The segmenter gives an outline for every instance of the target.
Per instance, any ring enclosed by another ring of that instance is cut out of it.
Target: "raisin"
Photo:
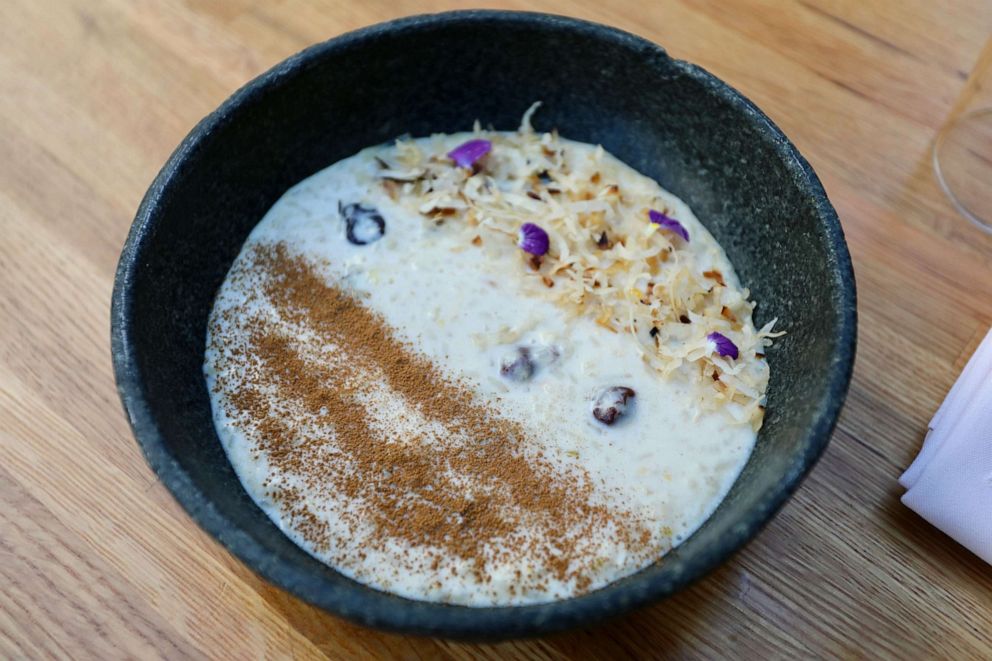
[[[367,245],[380,239],[385,233],[385,221],[376,209],[354,204],[342,205],[339,201],[339,212],[346,224],[346,237],[349,242],[355,245]]]
[[[607,425],[612,425],[627,413],[629,403],[636,395],[634,390],[625,386],[614,386],[604,390],[598,395],[593,403],[592,415],[599,421]]]
[[[528,380],[533,376],[535,369],[535,364],[531,356],[530,350],[526,347],[517,347],[513,353],[505,357],[501,363],[500,370],[500,374],[504,377],[512,381],[523,382]]]

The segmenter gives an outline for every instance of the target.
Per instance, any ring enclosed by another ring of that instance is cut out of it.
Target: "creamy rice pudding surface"
[[[362,583],[414,599],[477,606],[532,604],[579,595],[631,574],[657,560],[705,521],[735,480],[755,444],[769,372],[762,353],[775,333],[752,326],[752,305],[721,248],[682,202],[599,148],[531,130],[530,110],[517,133],[485,131],[407,140],[365,150],[309,177],[286,193],[254,229],[221,288],[210,318],[204,367],[219,438],[248,493],[287,536],[309,553]]]

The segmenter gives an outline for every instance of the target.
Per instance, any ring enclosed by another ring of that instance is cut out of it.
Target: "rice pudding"
[[[598,147],[534,131],[529,122],[534,105],[517,132],[483,131],[409,139],[360,151],[290,188],[253,230],[219,291],[209,322],[204,368],[219,439],[247,492],[284,533],[310,554],[363,584],[413,599],[481,607],[542,603],[593,591],[657,561],[703,523],[726,494],[751,453],[762,418],[768,368],[763,355],[775,332],[752,325],[752,304],[721,247],[681,201]]]

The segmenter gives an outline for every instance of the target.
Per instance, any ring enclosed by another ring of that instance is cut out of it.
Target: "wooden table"
[[[817,170],[843,221],[858,275],[861,338],[853,385],[831,447],[801,489],[756,541],[711,576],[669,601],[607,625],[535,641],[472,645],[379,633],[346,624],[261,581],[194,525],[146,466],[124,420],[114,387],[108,343],[109,302],[115,262],[137,204],[160,165],[193,124],[244,82],[304,46],[356,27],[405,14],[469,6],[458,2],[399,0],[253,3],[249,0],[1,0],[0,5],[0,485],[0,657],[366,657],[483,657],[642,656],[767,658],[800,656],[992,658],[992,569],[902,506],[896,478],[917,452],[930,416],[992,321],[992,240],[957,216],[934,182],[929,158],[933,137],[950,115],[973,105],[981,90],[967,82],[992,28],[990,0],[827,0],[521,1],[495,4],[578,15],[645,35],[729,81],[762,107],[795,141]]]

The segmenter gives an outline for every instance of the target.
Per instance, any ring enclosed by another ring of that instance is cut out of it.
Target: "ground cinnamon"
[[[359,505],[336,513],[354,527],[371,526],[370,549],[396,543],[431,550],[434,571],[450,556],[468,560],[476,581],[488,583],[492,566],[524,553],[560,581],[574,580],[579,592],[587,588],[598,559],[580,556],[575,540],[609,533],[633,552],[644,549],[652,536],[632,514],[596,502],[588,474],[579,469],[567,470],[549,460],[520,424],[499,415],[496,405],[478,402],[470,386],[444,375],[431,361],[397,338],[389,326],[353,296],[327,283],[316,266],[281,245],[262,246],[228,277],[244,279],[249,296],[245,304],[230,309],[211,328],[212,341],[225,350],[216,385],[226,395],[230,411],[267,457],[274,472],[295,477],[268,490],[299,532],[320,552],[329,551],[336,563],[353,564],[324,521],[310,509],[311,494]],[[383,427],[384,411],[368,405],[384,390],[395,394],[396,406],[405,406],[432,423],[433,428]],[[520,589],[542,589],[542,578],[520,576]],[[279,313],[277,318],[260,312],[260,301]]]

